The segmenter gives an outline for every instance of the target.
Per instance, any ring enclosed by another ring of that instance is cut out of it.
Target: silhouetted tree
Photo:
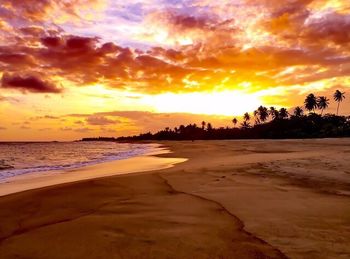
[[[248,120],[249,122],[251,118],[249,114],[249,113],[246,112],[243,117],[244,121],[248,122]]]
[[[269,112],[268,110],[269,114],[273,120],[277,119],[279,117],[279,113],[277,109],[274,107],[270,107]]]
[[[303,110],[300,106],[296,106],[298,107],[295,107],[294,112],[294,116],[297,117],[301,117],[303,114]]]
[[[337,114],[338,116],[340,102],[342,102],[345,98],[345,92],[341,92],[338,90],[337,89],[333,96],[334,100],[338,103],[337,108]]]
[[[241,128],[244,129],[249,129],[251,126],[249,122],[250,121],[244,120],[241,124]]]
[[[310,112],[315,110],[316,107],[317,109],[317,99],[315,95],[311,93],[312,94],[309,94],[306,98],[304,102],[305,108]]]
[[[281,108],[279,111],[279,118],[283,119],[288,118],[289,114],[286,108]]]
[[[235,128],[236,126],[236,125],[238,122],[237,118],[233,118],[232,122],[234,125]]]
[[[203,120],[201,124],[202,126],[203,131],[204,130],[206,125],[206,122],[204,121]]]
[[[211,123],[207,123],[207,131],[212,131],[213,128]]]
[[[317,98],[317,106],[320,110],[321,108],[321,116],[323,113],[324,109],[328,108],[329,104],[329,100],[328,98],[324,96],[321,96]]]
[[[254,116],[256,126],[257,125],[261,123],[259,118],[258,115],[258,110],[254,110],[253,114]]]
[[[269,115],[268,110],[267,108],[263,106],[259,106],[259,108],[257,110],[257,114],[259,117],[259,121],[261,122],[265,122],[267,119]]]

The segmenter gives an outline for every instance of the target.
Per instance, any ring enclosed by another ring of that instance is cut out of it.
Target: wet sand
[[[8,178],[6,182],[0,183],[0,197],[6,195],[29,190],[52,186],[60,184],[78,182],[84,180],[107,177],[118,175],[124,175],[149,171],[153,171],[170,168],[176,164],[187,160],[183,158],[176,158],[156,157],[152,155],[145,155],[141,156],[133,157],[126,159],[106,162],[75,169],[55,171],[54,173],[51,171],[35,173],[31,173]],[[168,150],[163,150],[159,152],[155,152],[155,154],[165,154],[169,152]]]
[[[136,174],[122,175],[71,183],[13,194],[0,198],[0,258],[286,258],[350,258],[350,139],[326,140],[254,141],[220,141],[164,142],[175,153],[160,155],[169,158],[189,158],[186,162],[167,169]]]

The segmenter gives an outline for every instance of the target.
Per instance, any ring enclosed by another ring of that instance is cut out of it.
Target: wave
[[[77,161],[68,163],[56,164],[55,165],[45,164],[36,166],[32,166],[24,168],[15,168],[15,166],[9,164],[3,160],[0,160],[0,182],[6,181],[6,179],[17,176],[32,173],[50,172],[54,171],[69,170],[75,169],[91,165],[93,165],[111,161],[126,159],[132,157],[148,154],[160,149],[158,144],[130,144],[127,150],[120,151],[117,147],[115,151],[110,151],[110,148],[104,152],[98,154],[99,156],[91,158],[86,161]],[[43,158],[37,158],[37,160],[46,160]],[[99,146],[99,143],[94,144]],[[121,148],[125,150],[125,147]]]

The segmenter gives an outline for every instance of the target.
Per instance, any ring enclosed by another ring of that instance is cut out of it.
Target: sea
[[[31,173],[50,172],[54,173],[59,170],[68,170],[101,163],[109,161],[126,159],[132,157],[153,153],[162,148],[157,144],[137,144],[110,142],[93,141],[89,142],[4,142],[0,142],[0,183],[5,182],[12,177]]]

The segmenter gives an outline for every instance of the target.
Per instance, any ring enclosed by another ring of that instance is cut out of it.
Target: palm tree
[[[257,109],[257,114],[259,117],[259,121],[264,122],[267,120],[268,116],[269,115],[268,110],[267,108],[263,106],[259,106],[258,111]]]
[[[201,124],[202,126],[203,131],[204,130],[206,125],[206,122],[204,121],[203,120]]]
[[[245,122],[246,122],[250,121],[251,117],[250,117],[249,113],[246,112],[243,117]]]
[[[213,128],[211,123],[207,123],[207,131],[211,131]]]
[[[233,118],[232,122],[234,125],[235,128],[236,126],[236,125],[238,122],[237,118]]]
[[[254,116],[255,121],[255,125],[260,124],[260,121],[258,115],[258,110],[254,110],[253,114]]]
[[[316,107],[317,109],[317,99],[315,95],[311,93],[312,94],[309,94],[306,98],[304,102],[305,108],[310,112],[315,110]]]
[[[272,119],[274,120],[278,118],[279,117],[279,113],[278,110],[274,107],[270,107],[269,111],[268,112]]]
[[[322,116],[324,109],[328,108],[329,104],[329,100],[328,98],[324,96],[321,96],[317,98],[317,106],[320,110],[321,108],[321,116]]]
[[[298,107],[295,107],[294,112],[294,116],[297,117],[301,117],[303,114],[303,110],[300,106],[296,106]]]
[[[247,129],[251,127],[249,121],[248,120],[244,120],[241,124],[241,128],[243,129]]]
[[[338,90],[337,89],[333,96],[334,99],[337,103],[338,101],[337,110],[337,116],[338,114],[340,102],[342,102],[345,98],[345,92],[341,92]]]
[[[289,114],[286,108],[281,108],[279,111],[279,118],[283,119],[288,118]]]

